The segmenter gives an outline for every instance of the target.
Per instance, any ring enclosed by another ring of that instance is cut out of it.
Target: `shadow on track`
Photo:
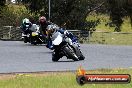
[[[45,52],[44,50],[43,52],[39,52],[37,53],[44,54],[51,54],[52,57],[52,51],[47,51]]]
[[[65,61],[62,57],[59,61],[56,62],[79,62],[84,60],[75,61],[71,59],[66,59]],[[62,60],[61,61],[61,59],[62,59]]]
[[[56,61],[59,62],[76,62],[71,60],[70,60],[68,61]]]
[[[31,46],[46,46],[46,44],[39,44],[35,45],[31,44],[26,44],[24,45]]]

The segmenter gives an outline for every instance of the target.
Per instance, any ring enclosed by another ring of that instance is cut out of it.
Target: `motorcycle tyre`
[[[58,55],[53,52],[52,55],[52,60],[53,62],[57,62],[60,58]]]
[[[75,51],[68,48],[69,47],[64,47],[63,49],[66,54],[72,59],[75,61],[79,61],[79,58],[77,56],[74,52]]]
[[[74,50],[76,54],[79,58],[79,60],[84,60],[85,58],[83,54],[80,49],[76,47],[72,47]]]

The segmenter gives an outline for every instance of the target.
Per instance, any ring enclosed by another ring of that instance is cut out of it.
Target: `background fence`
[[[90,43],[103,44],[119,45],[132,45],[132,33],[120,32],[103,32],[97,31],[95,32],[91,32],[89,36],[89,37],[86,38],[81,40],[82,41],[86,43]]]
[[[0,28],[0,39],[3,40],[21,40],[21,32],[19,27],[8,26],[4,26]]]
[[[126,45],[132,45],[132,33],[128,32],[129,33],[125,32],[109,32],[93,31],[88,31],[72,30],[68,30],[71,32],[79,38],[80,43],[84,43],[97,44],[111,44]],[[21,32],[19,27],[5,26],[3,27],[1,27],[0,30],[0,39],[3,40],[21,40]]]

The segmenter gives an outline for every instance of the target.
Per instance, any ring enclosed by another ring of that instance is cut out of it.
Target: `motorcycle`
[[[25,30],[25,33],[24,32],[22,32],[22,39],[24,41],[24,43],[26,43],[29,42],[30,43],[30,31],[29,28],[28,28]],[[25,34],[26,33],[26,34]]]
[[[38,44],[42,44],[46,43],[46,35],[41,34],[39,30],[39,26],[35,24],[33,24],[33,26],[31,28],[32,31],[31,36],[31,44],[35,44],[34,45]]]
[[[75,61],[84,60],[85,58],[82,53],[77,42],[72,42],[72,40],[68,37],[63,34],[60,33],[60,32],[56,32],[52,34],[51,38],[53,45],[54,49],[52,55],[52,61],[56,62],[57,61],[64,56],[68,57],[66,58],[69,59],[73,59]],[[56,27],[52,27],[50,28],[54,28]]]
[[[29,31],[31,31],[27,34],[22,34],[22,36],[25,44],[26,43],[28,42],[35,45],[40,44],[46,43],[46,39],[44,35],[41,34],[39,30],[39,26],[35,24],[34,23],[30,29],[29,27]]]

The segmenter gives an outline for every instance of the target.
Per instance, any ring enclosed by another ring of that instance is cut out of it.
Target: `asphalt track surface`
[[[46,48],[45,45],[39,45],[35,46],[30,44],[25,44],[21,41],[0,41],[0,73],[4,73],[21,72],[35,72],[40,71],[38,72],[45,71],[66,71],[77,70],[77,69],[81,64],[84,69],[88,70],[104,68],[128,68],[132,67],[132,46],[118,46],[102,45],[81,44],[81,49],[84,54],[85,58],[86,56],[85,60],[81,61],[77,61],[75,62],[65,57],[61,58],[58,62],[52,62],[51,56],[52,52],[52,51]]]

